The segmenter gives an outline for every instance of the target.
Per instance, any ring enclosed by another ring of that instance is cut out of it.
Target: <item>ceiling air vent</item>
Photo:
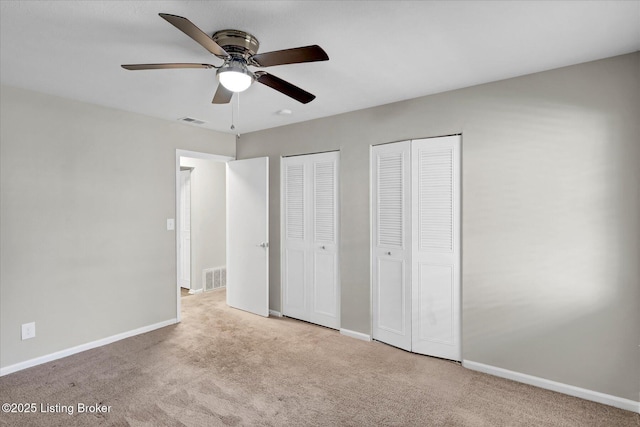
[[[198,125],[202,125],[206,123],[206,122],[201,120],[189,117],[184,117],[177,120],[186,123]]]

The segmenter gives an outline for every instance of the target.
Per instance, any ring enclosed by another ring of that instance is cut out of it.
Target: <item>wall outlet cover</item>
[[[22,324],[21,331],[22,340],[31,339],[29,338],[34,338],[36,333],[35,326],[35,322],[31,322],[31,323]]]

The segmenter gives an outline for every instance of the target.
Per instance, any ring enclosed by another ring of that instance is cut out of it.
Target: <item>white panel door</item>
[[[460,136],[412,140],[412,227],[413,231],[412,248],[412,351],[433,356],[461,361],[460,327]]]
[[[339,232],[338,227],[338,188],[339,152],[332,152],[283,158],[281,163],[282,197],[282,275],[283,315],[338,329],[340,325],[340,302],[338,251]]]
[[[406,350],[411,350],[411,270],[410,266],[411,234],[411,186],[410,141],[375,146],[371,150],[372,243],[372,291],[373,313],[372,338]]]
[[[268,308],[268,262],[269,258],[268,237],[268,157],[228,161],[226,172],[227,236],[227,302],[229,306],[267,317],[269,313]]]
[[[180,261],[178,264],[179,272],[178,276],[179,284],[182,288],[190,289],[191,263],[191,245],[190,241],[191,235],[191,170],[180,170],[180,224],[178,225],[180,232]]]

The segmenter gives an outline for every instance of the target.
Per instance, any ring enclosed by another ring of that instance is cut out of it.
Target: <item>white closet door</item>
[[[178,225],[180,228],[180,261],[178,265],[179,269],[179,285],[184,288],[190,289],[191,261],[191,245],[190,241],[191,235],[191,185],[190,187],[191,170],[180,170],[180,224]]]
[[[281,167],[282,211],[283,219],[282,226],[283,230],[282,243],[282,272],[283,314],[292,317],[308,321],[307,292],[306,279],[309,269],[307,265],[307,241],[310,239],[306,230],[309,221],[307,219],[308,213],[306,191],[307,183],[305,178],[307,170],[306,159],[302,156],[282,158]]]
[[[372,335],[375,339],[406,350],[411,350],[411,276],[410,261],[411,239],[411,188],[410,141],[372,147],[371,160],[372,208],[372,240],[373,322]]]
[[[338,249],[338,188],[339,152],[331,152],[308,156],[312,197],[308,198],[311,205],[312,220],[311,244],[309,252],[311,271],[309,295],[310,322],[337,329],[340,326]]]
[[[412,351],[418,353],[454,360],[461,360],[460,331],[460,142],[460,136],[412,140],[412,226],[413,230],[412,257],[412,306],[413,328]]]
[[[283,315],[334,328],[340,328],[340,305],[338,249],[339,245],[338,212],[338,152],[332,152],[283,158],[281,165],[282,193],[282,275]]]

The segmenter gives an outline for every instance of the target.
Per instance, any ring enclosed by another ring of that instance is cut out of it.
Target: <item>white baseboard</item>
[[[177,319],[171,319],[166,321],[161,322],[132,330],[94,341],[46,355],[38,357],[22,362],[17,363],[0,369],[0,376],[6,375],[28,368],[59,359],[88,350],[99,347],[130,337],[148,332],[177,323]]]
[[[278,311],[273,310],[269,310],[269,315],[275,317],[282,317],[282,313]]]
[[[371,336],[367,334],[362,333],[346,329],[340,329],[340,334],[353,338],[365,341],[371,341]]]
[[[190,289],[188,293],[192,295],[194,294],[198,294],[203,293],[203,289],[201,288],[199,289]]]
[[[465,368],[512,380],[569,395],[638,413],[640,413],[640,402],[614,396],[595,391],[582,388],[541,378],[480,363],[467,360],[463,360],[462,364]]]

